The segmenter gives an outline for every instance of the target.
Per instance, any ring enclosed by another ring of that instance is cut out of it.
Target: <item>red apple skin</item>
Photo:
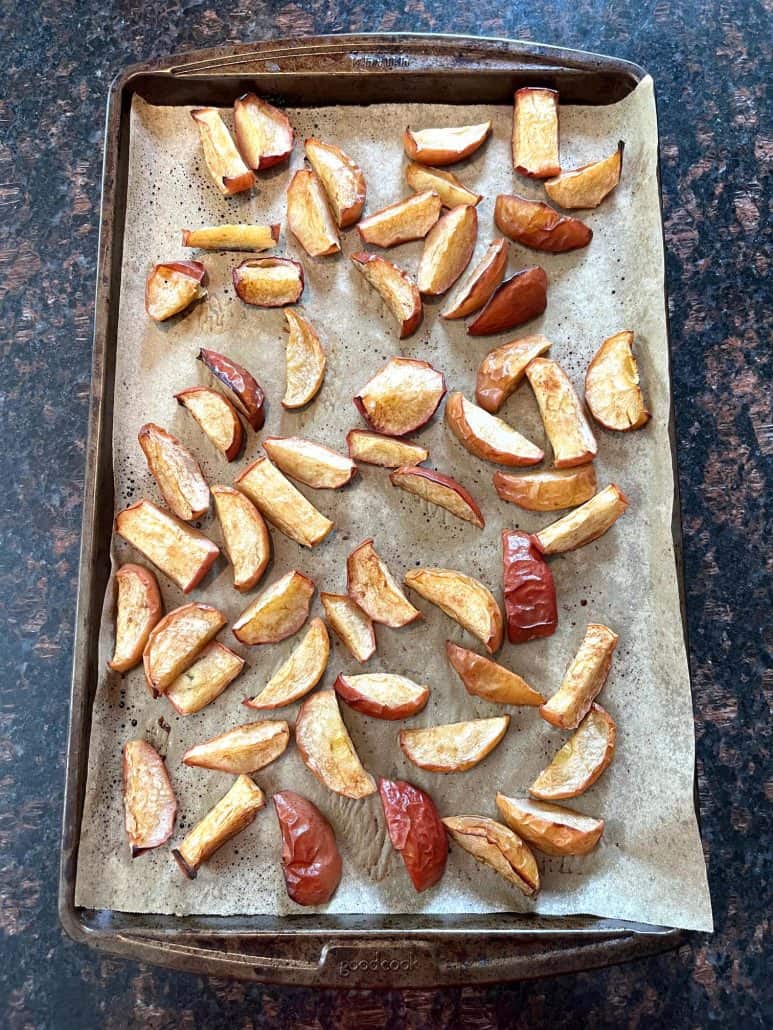
[[[256,379],[245,369],[231,359],[217,352],[201,348],[198,357],[211,373],[239,398],[242,404],[247,410],[245,417],[252,428],[257,432],[263,427],[265,420],[265,394]]]
[[[431,797],[424,791],[404,781],[380,778],[378,787],[383,806],[388,832],[393,846],[401,854],[407,871],[417,892],[422,892],[437,883],[442,877],[446,866],[448,851],[448,838]]]
[[[407,703],[390,706],[377,702],[373,699],[366,697],[355,689],[342,673],[337,678],[334,684],[334,689],[338,695],[347,705],[365,715],[387,721],[395,721],[412,717],[424,708],[429,697],[429,689],[425,688],[415,703]]]
[[[309,800],[290,790],[285,790],[274,794],[273,800],[282,838],[282,867],[288,895],[296,903],[304,906],[325,904],[331,899],[340,882],[342,871],[342,861],[333,829],[317,807]]]
[[[533,538],[525,532],[504,530],[502,534],[505,612],[509,642],[516,644],[554,635],[558,622],[556,592],[552,574]]]
[[[473,336],[490,335],[508,330],[529,321],[543,313],[547,306],[547,275],[542,267],[534,266],[522,270],[501,284],[475,319],[467,325],[467,334]]]

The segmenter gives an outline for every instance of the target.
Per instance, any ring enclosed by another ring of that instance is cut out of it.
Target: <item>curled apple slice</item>
[[[327,903],[335,892],[340,882],[342,871],[342,861],[333,830],[328,822],[313,803],[292,791],[282,791],[273,795],[273,800],[282,838],[282,869],[288,896],[298,905],[318,905]]]
[[[540,709],[540,715],[548,722],[562,729],[576,729],[604,685],[611,667],[612,657],[619,639],[618,635],[603,624],[589,624],[581,646],[567,670],[560,688]]]
[[[329,626],[358,662],[364,663],[375,653],[376,647],[375,635],[372,620],[349,595],[340,595],[322,592],[320,598]]]
[[[297,437],[267,437],[263,442],[263,446],[270,459],[287,475],[315,489],[336,489],[348,484],[357,472],[357,467],[352,460],[322,445]]]
[[[595,848],[604,831],[604,821],[574,811],[565,807],[524,798],[512,798],[497,792],[496,799],[497,807],[504,822],[530,845],[545,854],[554,856],[575,855],[585,855]]]
[[[596,493],[596,473],[592,463],[574,468],[543,470],[520,474],[496,472],[493,477],[493,483],[499,498],[530,511],[553,511],[576,506],[591,498]]]
[[[172,854],[181,870],[189,879],[195,879],[200,866],[228,841],[252,823],[257,813],[265,804],[265,797],[262,790],[247,775],[239,775],[227,793],[187,835],[179,847],[172,850]]]
[[[324,190],[320,181],[315,172],[304,168],[295,172],[287,191],[287,218],[288,226],[306,252],[312,257],[328,256],[340,251],[340,243],[336,226],[328,207]]]
[[[337,146],[325,143],[313,138],[305,139],[304,147],[307,159],[322,183],[336,223],[342,229],[351,226],[360,218],[365,203],[366,193],[366,184],[362,171],[352,158]]]
[[[363,242],[386,248],[398,245],[413,240],[424,238],[439,219],[442,204],[439,195],[433,191],[425,191],[390,205],[370,215],[361,221],[357,228]]]
[[[484,516],[476,502],[466,489],[452,477],[423,467],[413,466],[403,466],[390,474],[390,481],[394,486],[441,508],[458,518],[471,523],[479,528],[483,528],[485,524]]]
[[[525,532],[505,529],[502,533],[504,595],[508,637],[509,643],[518,644],[549,636],[555,633],[558,621],[556,593],[552,573],[531,536]]]
[[[241,672],[244,665],[244,660],[218,641],[214,640],[205,647],[193,663],[171,683],[165,695],[179,715],[195,714],[216,699]]]
[[[187,247],[211,250],[231,250],[260,251],[274,248],[278,242],[280,231],[280,225],[225,224],[220,226],[206,227],[194,230],[182,229],[182,244]]]
[[[373,539],[369,538],[361,543],[347,558],[347,591],[352,598],[373,621],[396,629],[421,618],[421,614],[407,599],[373,546]]]
[[[304,288],[304,273],[300,263],[290,259],[277,257],[247,259],[233,269],[232,278],[235,292],[243,302],[255,306],[270,308],[294,304],[300,298]]]
[[[603,535],[626,510],[628,506],[628,500],[621,490],[614,484],[610,484],[583,504],[536,534],[535,539],[541,551],[546,555],[567,552],[585,545]]]
[[[516,173],[538,179],[545,179],[560,174],[559,149],[558,93],[552,89],[536,87],[526,87],[516,91],[514,98],[514,116],[512,145],[513,163]]]
[[[199,519],[209,508],[210,492],[197,461],[179,439],[153,423],[147,423],[139,430],[138,439],[149,468],[167,505],[176,516],[184,521],[190,522]]]
[[[406,180],[411,188],[418,193],[429,190],[433,191],[439,195],[444,206],[451,208],[464,204],[476,206],[482,200],[482,195],[477,194],[465,187],[453,173],[412,162],[406,166]]]
[[[484,644],[488,653],[494,653],[502,646],[504,627],[502,613],[494,596],[483,584],[471,577],[458,571],[440,568],[420,568],[410,570],[405,577],[405,584],[435,605]]]
[[[220,114],[214,107],[193,109],[190,113],[198,128],[206,165],[213,181],[219,191],[225,196],[231,196],[251,189],[255,181],[254,175],[244,162]]]
[[[242,725],[189,748],[182,757],[182,762],[187,765],[217,770],[236,775],[251,773],[259,770],[278,758],[286,750],[289,740],[289,727],[286,721],[263,721]]]
[[[537,357],[530,362],[526,369],[526,375],[533,389],[547,435],[554,453],[554,464],[557,469],[585,464],[593,460],[598,450],[596,440],[585,416],[580,402],[569,378],[557,362],[543,357]]]
[[[449,661],[460,677],[468,693],[498,704],[537,706],[544,702],[543,696],[531,687],[518,675],[495,662],[447,640],[446,650]]]
[[[429,450],[411,441],[393,438],[380,433],[352,429],[347,435],[347,444],[350,456],[354,461],[390,468],[419,464],[429,458]]]
[[[164,321],[182,312],[196,301],[206,296],[207,292],[203,284],[206,274],[204,264],[196,261],[177,262],[156,264],[148,274],[145,287],[145,309],[150,318],[158,322]]]
[[[354,403],[360,413],[376,431],[391,436],[402,436],[421,428],[434,414],[446,391],[444,376],[425,361],[400,357],[391,357],[383,367],[360,391],[354,398]]]
[[[375,718],[392,721],[408,718],[416,714],[424,708],[429,698],[429,688],[418,684],[404,676],[385,673],[371,673],[358,675],[339,674],[334,684],[334,688],[339,697],[348,705],[361,713]]]
[[[131,740],[124,745],[122,765],[124,793],[125,826],[133,858],[166,842],[172,834],[177,810],[177,803],[164,761],[152,746],[144,740]]]
[[[467,205],[459,205],[442,216],[426,237],[417,275],[417,284],[421,294],[435,296],[446,292],[464,272],[472,256],[476,243],[478,222],[476,207]]]
[[[143,661],[146,681],[154,697],[164,692],[187,668],[191,666],[202,650],[226,624],[227,620],[223,613],[213,606],[198,602],[193,602],[176,608],[159,621],[151,632],[143,653]]]
[[[235,408],[223,395],[207,387],[191,387],[174,395],[179,404],[186,408],[209,440],[225,457],[229,463],[238,457],[244,442],[244,432]]]
[[[423,309],[421,296],[416,285],[406,272],[382,257],[366,252],[358,252],[350,256],[355,266],[367,281],[380,295],[399,325],[401,339],[410,336],[420,326],[423,316]]]
[[[259,512],[245,495],[232,487],[216,485],[211,490],[224,541],[224,547],[233,569],[233,583],[236,590],[243,592],[251,589],[259,582],[267,567],[271,552],[270,536],[266,524]]]
[[[250,498],[267,520],[285,535],[305,547],[312,548],[325,539],[334,527],[334,523],[315,508],[266,457],[261,457],[245,469],[235,481],[235,486]]]
[[[497,228],[512,240],[532,249],[552,253],[563,253],[588,246],[593,236],[592,230],[582,221],[559,213],[545,203],[531,200],[516,194],[510,195],[501,194],[496,198],[494,217]]]
[[[376,792],[376,784],[372,776],[364,769],[341,717],[335,692],[331,690],[323,690],[309,696],[302,704],[296,720],[295,731],[296,743],[302,759],[312,773],[328,788],[338,794],[354,799],[361,799]]]
[[[237,144],[243,159],[250,168],[257,170],[267,169],[287,159],[292,151],[294,134],[291,124],[283,112],[254,94],[248,93],[238,98],[234,103],[234,126]]]
[[[496,413],[515,390],[523,379],[528,365],[535,358],[545,353],[552,345],[548,338],[539,333],[509,342],[489,352],[479,366],[476,384],[476,402],[489,413]]]
[[[528,897],[535,895],[538,891],[540,884],[538,867],[533,855],[528,847],[512,830],[493,820],[482,816],[458,816],[443,818],[443,822],[453,840],[480,863],[488,866]]]
[[[115,520],[115,531],[144,555],[177,585],[184,593],[188,593],[199,584],[219,555],[219,548],[203,534],[146,500],[142,500],[118,513]]]
[[[261,692],[251,699],[244,700],[243,704],[247,707],[260,710],[280,708],[293,703],[303,697],[315,687],[325,673],[330,651],[329,638],[324,622],[318,617],[311,621],[304,637],[274,674]]]
[[[446,422],[458,440],[470,453],[482,459],[510,466],[525,466],[537,464],[543,460],[545,453],[502,420],[470,402],[458,391],[448,396],[445,412]]]
[[[286,309],[285,314],[289,334],[286,347],[286,386],[282,404],[286,409],[295,409],[305,406],[314,398],[322,385],[326,368],[326,356],[318,335],[309,321],[291,309]]]
[[[416,131],[406,128],[403,138],[404,151],[410,159],[423,165],[445,166],[455,163],[472,154],[484,143],[491,130],[491,120],[482,123],[457,127],[432,128]]]
[[[595,783],[611,762],[615,751],[616,731],[615,723],[606,711],[597,704],[593,705],[573,735],[556,754],[551,762],[540,774],[529,789],[529,793],[538,800],[551,801],[579,796]]]
[[[126,563],[119,568],[115,577],[117,589],[114,656],[108,663],[109,668],[121,673],[128,671],[139,663],[150,633],[163,615],[163,602],[156,577],[150,570],[136,564]]]
[[[387,828],[392,846],[399,852],[416,891],[421,892],[432,886],[442,878],[446,865],[448,850],[447,834],[431,798],[425,791],[405,781],[380,778],[378,787],[384,811]]]
[[[629,431],[640,428],[648,422],[650,415],[645,406],[639,383],[638,368],[632,351],[634,336],[632,331],[623,331],[605,340],[588,365],[585,382],[585,398],[592,415],[599,424],[610,430]]]
[[[604,159],[564,172],[545,182],[545,189],[548,196],[553,202],[567,209],[588,209],[597,207],[618,185],[621,173],[624,144],[621,140],[615,152]]]
[[[484,306],[502,281],[507,263],[507,242],[503,239],[498,239],[491,243],[479,262],[461,283],[441,313],[441,317],[449,320],[463,318]]]
[[[509,726],[510,715],[460,722],[417,729],[404,729],[400,731],[399,738],[400,747],[405,755],[412,763],[425,770],[444,773],[463,772],[477,765],[500,743]]]
[[[484,307],[467,326],[467,333],[472,336],[490,335],[511,329],[537,317],[545,311],[547,304],[547,277],[545,272],[539,265],[521,270],[503,282],[494,292]]]
[[[201,348],[198,354],[198,358],[215,378],[228,389],[235,405],[244,415],[251,428],[256,431],[261,429],[265,420],[265,394],[257,381],[248,371],[231,359],[215,351]]]
[[[263,590],[253,602],[245,609],[232,626],[233,635],[242,643],[256,645],[277,643],[296,633],[306,621],[315,587],[313,581],[296,570],[292,570]]]

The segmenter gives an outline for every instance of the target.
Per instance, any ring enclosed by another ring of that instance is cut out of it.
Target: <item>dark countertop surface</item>
[[[773,147],[765,106],[767,6],[754,0],[627,0],[494,4],[409,0],[396,11],[382,0],[302,3],[189,0],[15,4],[2,4],[4,88],[0,105],[0,335],[2,358],[2,589],[5,628],[0,641],[0,1024],[10,1028],[57,1027],[469,1026],[764,1026],[772,1019],[767,918],[770,906],[770,764],[770,598],[765,579],[771,525],[766,480],[773,448],[770,327],[765,308],[771,249],[765,247],[766,184]],[[716,920],[715,935],[694,935],[677,952],[607,970],[511,986],[383,993],[262,988],[180,974],[103,957],[69,941],[57,925],[56,884],[87,415],[104,110],[109,81],[125,64],[224,42],[332,31],[445,31],[529,39],[609,53],[638,62],[653,74],[658,89],[678,445],[702,826]]]

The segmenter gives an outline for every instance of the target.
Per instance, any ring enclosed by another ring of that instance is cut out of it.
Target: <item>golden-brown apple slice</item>
[[[261,429],[265,420],[265,394],[257,381],[248,371],[231,359],[215,351],[201,348],[198,354],[198,358],[215,378],[228,389],[235,405],[244,415],[251,428],[256,431]]]
[[[211,488],[217,516],[223,536],[225,550],[233,569],[233,584],[236,590],[242,592],[250,590],[259,582],[267,567],[271,551],[271,545],[269,531],[260,513],[245,495],[232,487],[216,485]]]
[[[514,115],[512,145],[513,164],[516,172],[522,175],[538,179],[546,179],[561,172],[559,157],[558,93],[552,89],[537,87],[526,87],[516,91],[514,98]]]
[[[425,770],[444,773],[463,772],[475,766],[494,750],[506,733],[510,720],[509,714],[497,717],[460,722],[417,729],[404,729],[400,731],[399,738],[400,747],[405,755],[412,763]]]
[[[334,690],[322,690],[313,694],[302,703],[295,725],[296,744],[304,762],[312,773],[328,788],[338,794],[354,799],[361,799],[376,792],[376,784],[373,778],[363,767],[341,716]]]
[[[595,848],[603,833],[604,821],[574,811],[565,807],[526,798],[512,798],[497,792],[496,799],[497,807],[505,823],[533,847],[545,854],[554,856],[575,855],[585,855]]]
[[[250,305],[269,308],[285,306],[296,303],[302,294],[304,287],[304,273],[300,263],[291,259],[275,257],[246,259],[232,270],[232,278],[235,291],[241,300]]]
[[[541,551],[547,555],[567,552],[583,546],[602,536],[627,509],[629,500],[615,484],[610,484],[582,505],[535,534],[535,539]]]
[[[547,435],[554,453],[554,466],[559,469],[581,465],[592,461],[597,453],[597,443],[569,377],[556,361],[538,356],[530,362],[526,369],[526,375],[533,389]]]
[[[588,624],[582,644],[566,672],[560,688],[549,700],[540,707],[540,715],[548,722],[561,729],[576,729],[604,685],[611,667],[612,657],[619,639],[618,635],[604,624]]]
[[[179,439],[153,423],[147,423],[139,430],[138,439],[150,470],[166,503],[174,515],[186,522],[196,521],[209,509],[210,492],[197,461]]]
[[[328,256],[340,251],[340,243],[336,226],[327,203],[325,193],[321,183],[315,172],[307,169],[302,169],[295,172],[287,191],[287,217],[288,227],[310,257]]]
[[[464,272],[472,256],[476,244],[478,223],[476,207],[467,205],[459,205],[442,216],[426,237],[417,275],[417,284],[421,294],[436,296],[447,291]]]
[[[360,462],[390,468],[420,464],[429,457],[429,451],[420,445],[408,440],[398,439],[379,433],[362,430],[351,430],[347,435],[347,442],[350,458]]]
[[[121,566],[116,573],[117,592],[115,630],[115,641],[113,657],[108,663],[109,668],[121,673],[128,671],[139,663],[150,633],[163,615],[163,602],[156,577],[150,570],[135,564],[128,563]]]
[[[227,620],[223,613],[213,606],[198,602],[192,602],[174,609],[158,622],[151,632],[143,653],[143,661],[146,681],[154,697],[164,692],[195,660],[202,650],[226,624]]]
[[[503,239],[497,239],[491,243],[478,263],[460,284],[441,313],[441,317],[450,320],[463,318],[484,306],[502,281],[507,263],[507,242]]]
[[[361,221],[357,228],[359,234],[363,242],[385,248],[395,246],[412,240],[423,239],[439,219],[442,205],[439,195],[433,191],[425,191],[390,205],[370,215]]]
[[[227,398],[213,389],[205,387],[192,387],[175,394],[175,399],[190,412],[193,418],[210,441],[226,458],[229,463],[238,457],[244,442],[244,432],[236,410]]]
[[[420,293],[416,285],[407,273],[396,265],[377,255],[365,252],[358,252],[350,256],[353,263],[366,280],[379,293],[400,327],[400,338],[406,338],[416,331],[423,318],[423,307]]]
[[[348,484],[357,472],[357,467],[352,460],[322,445],[297,437],[266,437],[263,442],[263,446],[270,459],[287,475],[315,489],[336,489]]]
[[[494,292],[484,307],[467,326],[467,333],[472,336],[490,335],[506,331],[537,317],[545,311],[547,304],[547,277],[545,271],[539,266],[533,266],[522,270],[503,282]]]
[[[360,218],[365,203],[366,193],[366,184],[362,171],[352,158],[337,146],[325,143],[313,138],[305,139],[304,147],[307,159],[322,183],[336,223],[342,229],[351,226]]]
[[[232,626],[233,635],[242,643],[256,645],[277,643],[296,633],[306,621],[315,587],[313,581],[296,570],[292,570],[263,590],[253,602],[245,609]]]
[[[330,649],[328,633],[323,621],[317,617],[312,620],[304,637],[274,674],[261,692],[253,698],[244,700],[243,704],[250,708],[261,710],[280,708],[293,703],[303,697],[313,689],[323,676],[328,662]]]
[[[179,847],[171,851],[181,870],[189,879],[195,879],[200,866],[228,841],[252,823],[257,813],[265,804],[265,797],[262,790],[247,775],[240,775],[227,793],[187,835]]]
[[[558,174],[557,178],[545,182],[546,193],[553,202],[567,209],[588,209],[597,207],[618,185],[621,173],[624,144],[621,140],[615,152],[604,159]]]
[[[623,331],[605,340],[588,365],[585,382],[585,398],[592,415],[600,425],[610,430],[629,431],[641,428],[651,417],[645,406],[639,383],[638,369],[633,353],[634,334],[630,331]]]
[[[543,451],[502,420],[467,400],[459,391],[448,396],[445,412],[446,422],[460,443],[471,453],[481,459],[513,467],[536,465],[544,459]]]
[[[404,149],[408,158],[423,165],[446,166],[455,163],[472,154],[484,143],[491,130],[491,120],[483,123],[455,127],[433,128],[416,131],[406,128],[403,138]]]
[[[496,197],[494,217],[497,228],[512,240],[532,249],[552,253],[563,253],[588,246],[593,236],[593,231],[583,222],[578,219],[561,214],[543,202],[534,201],[516,194],[508,195],[503,194]]]
[[[551,762],[540,774],[529,789],[529,793],[538,800],[551,801],[579,796],[595,783],[611,762],[615,751],[616,731],[615,723],[606,711],[597,704],[593,705],[573,735],[556,754]]]
[[[214,107],[192,109],[191,116],[196,123],[199,131],[205,161],[211,177],[217,188],[225,197],[252,189],[256,178],[242,158],[220,114]]]
[[[529,511],[553,511],[576,506],[590,499],[596,492],[596,475],[593,463],[574,468],[562,469],[549,469],[526,473],[494,473],[493,484],[500,498]]]
[[[284,534],[303,546],[312,548],[325,539],[334,527],[334,523],[315,508],[266,457],[260,457],[241,473],[235,482],[236,487],[248,496],[267,520]]]
[[[530,686],[518,675],[495,662],[447,640],[446,650],[449,661],[462,680],[465,688],[469,694],[500,704],[535,706],[544,703],[544,697]]]
[[[227,250],[260,251],[274,248],[278,242],[280,231],[280,225],[227,224],[218,226],[206,227],[194,230],[182,229],[182,244],[187,247],[210,250]]]
[[[377,646],[372,620],[349,595],[341,595],[322,592],[320,598],[329,626],[358,662],[365,663],[375,652]]]
[[[391,473],[390,478],[392,485],[416,496],[449,512],[457,518],[471,523],[479,528],[484,528],[485,519],[475,500],[463,486],[451,477],[433,470],[415,466],[404,466]]]
[[[196,301],[206,296],[207,291],[203,284],[205,280],[206,272],[203,263],[195,261],[176,262],[156,264],[147,276],[145,288],[145,309],[150,318],[158,322],[164,321],[182,312]]]
[[[474,857],[480,864],[487,865],[528,897],[535,895],[539,889],[540,883],[538,866],[529,848],[512,830],[493,820],[482,816],[447,817],[442,820],[454,842]]]
[[[203,649],[192,665],[177,677],[168,688],[165,695],[179,715],[195,714],[216,699],[242,671],[244,664],[243,659],[217,640],[214,640]]]
[[[434,414],[446,391],[444,376],[425,361],[400,357],[391,357],[383,367],[360,391],[354,398],[354,403],[360,413],[376,431],[389,436],[403,436],[420,428],[427,423]]]
[[[217,770],[236,775],[256,772],[276,759],[286,750],[290,735],[287,722],[266,720],[242,725],[189,748],[182,757],[182,762],[187,765]]]
[[[374,621],[396,629],[422,617],[421,613],[408,601],[387,567],[374,548],[372,538],[367,538],[347,557],[347,592],[358,605]]]
[[[286,409],[295,409],[305,406],[314,398],[322,385],[326,368],[326,356],[318,335],[309,321],[291,309],[286,309],[285,314],[289,334],[286,346],[286,386],[282,404]]]
[[[405,584],[435,605],[484,644],[488,653],[495,653],[501,646],[503,640],[504,624],[501,610],[492,593],[481,583],[472,577],[454,570],[439,568],[419,568],[410,570],[405,577]]]
[[[238,98],[234,103],[234,126],[237,144],[243,159],[250,168],[257,170],[267,169],[287,159],[292,151],[294,134],[291,124],[283,112],[254,94],[248,93]]]
[[[200,583],[220,553],[217,545],[204,535],[147,500],[142,500],[118,513],[115,522],[115,531],[144,555],[177,585],[184,593],[188,593]]]
[[[172,834],[177,810],[177,803],[164,761],[152,746],[144,740],[130,740],[123,748],[123,770],[125,826],[133,858],[166,842]]]
[[[476,402],[489,413],[496,413],[515,390],[523,379],[527,367],[532,360],[548,351],[552,344],[548,338],[540,334],[535,334],[509,342],[489,352],[479,366],[476,383]]]
[[[406,166],[406,180],[411,188],[416,192],[431,190],[439,195],[444,206],[451,208],[464,204],[476,206],[482,200],[482,195],[477,194],[465,187],[453,173],[412,162]]]
[[[339,697],[352,708],[370,717],[392,721],[408,718],[416,714],[424,708],[429,698],[429,688],[418,684],[404,676],[385,673],[372,673],[359,675],[339,674],[334,684],[334,688]]]

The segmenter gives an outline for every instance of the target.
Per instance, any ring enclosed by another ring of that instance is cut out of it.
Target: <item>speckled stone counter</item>
[[[770,603],[765,576],[771,525],[765,478],[773,451],[770,326],[765,307],[771,250],[765,248],[766,187],[773,142],[765,133],[766,5],[756,2],[546,0],[538,4],[443,3],[438,0],[409,0],[397,10],[385,2],[201,3],[55,3],[2,5],[4,87],[0,104],[0,338],[2,345],[2,598],[4,629],[0,643],[0,1024],[9,1028],[56,1027],[476,1026],[638,1026],[685,1027],[769,1025],[771,1017],[768,932],[770,840],[769,797]],[[104,110],[107,84],[124,65],[173,52],[224,43],[330,31],[443,31],[523,38],[609,53],[638,62],[652,72],[658,90],[680,480],[685,537],[685,572],[696,720],[701,815],[717,928],[713,936],[695,935],[675,953],[613,969],[521,985],[442,991],[317,993],[207,980],[101,957],[65,939],[56,919],[56,884],[87,410]]]

